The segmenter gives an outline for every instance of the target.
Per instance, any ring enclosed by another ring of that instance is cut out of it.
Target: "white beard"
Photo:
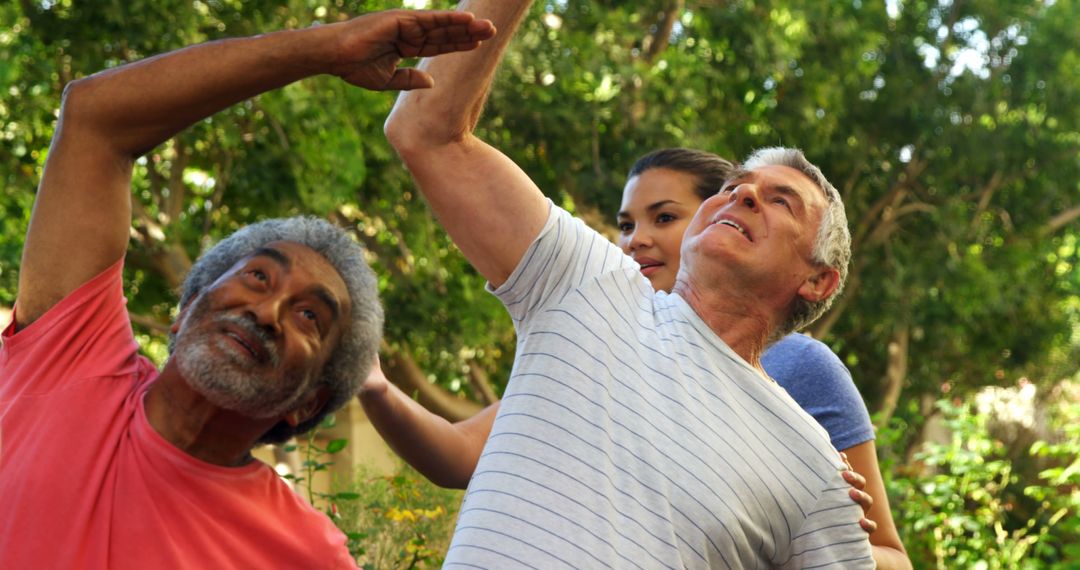
[[[307,392],[311,382],[277,375],[261,375],[250,369],[251,364],[245,359],[231,355],[231,347],[226,346],[225,337],[199,329],[200,325],[228,322],[251,331],[254,338],[264,338],[257,332],[257,326],[248,319],[236,316],[211,314],[207,298],[201,295],[195,301],[177,336],[172,358],[176,359],[179,371],[191,387],[214,405],[256,419],[265,419],[280,416],[295,407]],[[264,342],[273,370],[278,372],[276,348],[269,342]]]

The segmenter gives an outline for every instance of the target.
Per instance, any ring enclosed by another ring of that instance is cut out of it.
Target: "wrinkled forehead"
[[[265,260],[290,274],[297,282],[297,286],[324,290],[325,293],[330,294],[343,310],[347,310],[351,305],[347,285],[335,266],[320,253],[302,243],[282,240],[264,244],[239,260],[217,280],[218,282],[232,275],[254,260]]]
[[[735,183],[750,182],[765,186],[792,188],[808,204],[824,204],[829,200],[826,191],[822,188],[807,175],[795,168],[784,165],[764,165],[749,169],[736,169],[725,183],[725,187]]]

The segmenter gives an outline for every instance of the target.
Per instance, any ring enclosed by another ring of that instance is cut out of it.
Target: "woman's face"
[[[617,218],[620,235],[618,243],[624,252],[638,262],[643,275],[648,278],[656,290],[671,291],[679,268],[681,244],[686,227],[702,202],[694,190],[697,179],[694,175],[665,168],[653,168],[629,179],[624,188],[622,202]]]

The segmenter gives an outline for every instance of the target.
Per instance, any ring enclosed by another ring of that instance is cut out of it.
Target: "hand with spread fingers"
[[[398,68],[403,58],[432,56],[475,49],[481,42],[494,36],[496,30],[489,20],[476,20],[472,14],[466,12],[391,10],[367,15],[334,25],[341,28],[342,34],[338,47],[339,51],[332,66],[331,73],[354,85],[374,90],[406,90],[431,87],[435,84],[429,74],[414,68]]]

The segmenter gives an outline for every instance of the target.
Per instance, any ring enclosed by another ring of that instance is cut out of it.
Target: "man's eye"
[[[301,314],[307,319],[311,321],[317,321],[318,318],[316,313],[309,309],[304,309]]]
[[[726,194],[731,192],[734,190],[734,186],[725,186],[727,187],[723,187],[720,191],[721,194]]]
[[[247,271],[247,274],[259,281],[262,282],[268,281],[268,277],[266,273],[261,270],[257,269],[254,269]]]
[[[773,199],[774,203],[776,203],[782,205],[790,210],[790,206],[789,202],[785,199],[781,197],[780,197]]]

